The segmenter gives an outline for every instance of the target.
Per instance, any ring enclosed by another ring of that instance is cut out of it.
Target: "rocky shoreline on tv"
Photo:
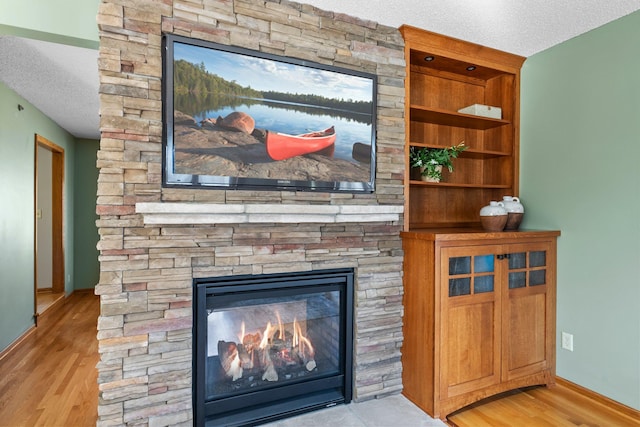
[[[351,160],[335,157],[335,140],[339,131],[332,127],[324,129],[312,130],[304,134],[292,135],[255,127],[255,122],[250,115],[240,112],[234,112],[224,117],[208,118],[198,123],[193,117],[176,110],[174,114],[174,172],[180,174],[188,174],[309,181],[368,181],[370,173],[371,146],[365,143],[356,143],[352,145]],[[316,139],[324,139],[326,142],[317,142]]]
[[[165,111],[165,182],[169,185],[187,185],[223,188],[284,188],[305,191],[339,191],[370,192],[374,189],[375,148],[376,76],[371,74],[172,35],[166,35],[165,42],[167,47],[164,62],[169,79],[165,80],[164,94],[168,107]]]

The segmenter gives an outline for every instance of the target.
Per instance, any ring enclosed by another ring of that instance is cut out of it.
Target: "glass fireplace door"
[[[208,400],[241,393],[274,387],[315,377],[339,374],[340,350],[339,340],[340,312],[340,291],[328,290],[298,293],[300,289],[255,292],[251,298],[241,298],[237,295],[209,298],[207,302],[207,363],[206,367],[207,383],[206,392]]]
[[[194,407],[196,424],[248,425],[352,400],[353,269],[316,272],[288,273],[277,275],[241,276],[195,280],[194,299]]]

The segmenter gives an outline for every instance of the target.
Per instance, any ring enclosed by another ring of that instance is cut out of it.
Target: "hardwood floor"
[[[455,427],[618,427],[635,427],[640,426],[640,413],[630,408],[621,406],[601,396],[593,399],[578,391],[568,382],[560,380],[556,386],[551,388],[542,387],[532,387],[503,394],[483,401],[456,412],[448,417],[448,424]]]
[[[50,291],[40,291],[39,289],[37,296],[37,313],[41,315],[48,309],[55,304],[64,299],[64,292],[54,293]]]
[[[99,298],[90,292],[74,292],[56,312],[55,318],[40,326],[15,349],[0,361],[0,427],[41,426],[68,426],[79,427],[96,425],[98,394],[96,365],[99,359],[96,333],[99,310]]]
[[[75,292],[48,322],[40,326],[13,351],[0,361],[0,427],[25,427],[29,426],[80,427],[96,425],[98,394],[96,365],[99,359],[96,336],[96,327],[99,310],[99,299],[90,292]],[[618,408],[605,398],[591,399],[567,382],[559,381],[559,385],[553,388],[534,387],[502,395],[471,406],[450,416],[449,425],[459,427],[624,427],[640,426],[640,414],[631,408]]]
[[[64,292],[55,293],[51,292],[42,292],[38,291],[37,297],[36,326],[46,326],[48,322],[56,322],[59,318],[58,310],[65,305],[65,296]]]

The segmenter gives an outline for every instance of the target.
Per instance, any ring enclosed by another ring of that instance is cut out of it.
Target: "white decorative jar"
[[[508,219],[508,213],[504,206],[504,202],[490,201],[489,205],[481,208],[480,213],[481,223],[484,230],[493,232],[497,231],[501,231],[504,229]]]
[[[503,196],[503,204],[508,214],[507,222],[505,226],[505,230],[517,230],[519,227],[523,217],[524,213],[524,207],[521,203],[518,197],[507,196]]]

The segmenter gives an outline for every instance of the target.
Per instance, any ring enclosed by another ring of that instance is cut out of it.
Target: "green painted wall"
[[[5,85],[0,82],[0,183],[0,198],[2,205],[0,212],[0,352],[33,325],[34,303],[34,186],[35,134],[39,134],[64,149],[65,160],[63,198],[63,236],[65,251],[65,292],[69,295],[73,290],[74,217],[74,204],[73,191],[75,158],[74,151],[76,139]],[[25,108],[21,111],[17,110],[19,104]]]
[[[99,141],[77,140],[0,82],[0,178],[4,184],[0,188],[0,199],[4,205],[0,212],[0,352],[33,325],[33,238],[34,133],[39,134],[65,148],[64,222],[63,226],[65,253],[65,290],[68,295],[75,289],[91,288],[97,283],[99,272],[96,246],[98,238],[95,222],[95,203],[97,183],[96,154]],[[26,0],[16,1],[0,0],[0,35],[10,35],[95,49],[99,46],[96,16],[100,0]],[[23,105],[25,109],[18,113],[17,104]]]
[[[93,288],[99,281],[99,264],[98,259],[99,253],[96,247],[99,238],[95,221],[99,218],[96,214],[96,202],[98,171],[96,164],[97,152],[99,148],[99,140],[78,139],[75,148],[75,155],[74,204],[75,208],[74,235],[74,289],[82,289]]]
[[[21,0],[17,1],[7,0],[0,0],[0,34],[8,34],[88,48],[97,48],[99,38],[96,17],[100,0]]]
[[[640,408],[640,166],[640,11],[611,23],[528,58],[522,71],[521,142],[521,196],[526,212],[523,226],[530,228],[554,228],[562,231],[558,247],[557,375],[639,410]],[[574,352],[561,349],[561,331],[574,334]]]

